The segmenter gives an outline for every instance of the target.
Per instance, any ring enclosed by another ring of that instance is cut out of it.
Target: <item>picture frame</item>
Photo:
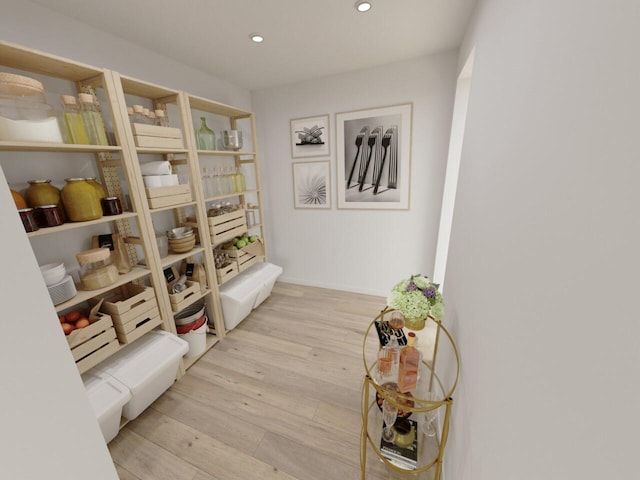
[[[294,208],[299,209],[331,209],[331,188],[330,165],[330,161],[312,161],[310,162],[293,162],[292,165]]]
[[[290,120],[291,148],[292,154],[292,158],[319,157],[330,156],[330,135],[329,114],[318,116],[294,119]]]
[[[338,209],[387,209],[408,210],[410,201],[411,145],[412,133],[412,103],[346,112],[336,114],[336,153],[337,205]]]

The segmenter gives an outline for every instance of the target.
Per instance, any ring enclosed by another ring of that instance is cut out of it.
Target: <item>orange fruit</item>
[[[25,200],[20,193],[12,189],[10,189],[13,199],[17,209],[22,209],[27,208],[27,205]]]

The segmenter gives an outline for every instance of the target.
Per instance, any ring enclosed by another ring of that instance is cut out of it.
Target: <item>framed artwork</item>
[[[313,162],[295,162],[292,164],[293,170],[293,182],[294,204],[294,208],[325,209],[331,209],[330,178],[330,161],[315,161]]]
[[[294,119],[290,121],[292,158],[316,157],[329,156],[330,152],[329,141],[329,114],[320,116]]]
[[[338,208],[347,209],[408,209],[410,196],[411,135],[412,125],[412,103],[336,114],[337,175]]]

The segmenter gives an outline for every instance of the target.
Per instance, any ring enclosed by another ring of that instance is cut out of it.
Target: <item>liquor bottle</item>
[[[241,193],[245,191],[246,189],[246,182],[244,174],[242,173],[240,167],[236,168],[236,172],[234,181],[235,191],[237,193]]]
[[[196,137],[198,149],[203,150],[215,150],[216,140],[215,133],[207,126],[205,117],[200,117],[201,121],[201,125],[200,129],[196,133]]]
[[[398,379],[398,390],[403,393],[407,393],[413,391],[417,386],[419,365],[421,356],[420,352],[415,346],[417,342],[417,338],[414,332],[409,332],[408,335],[407,344],[400,352]]]

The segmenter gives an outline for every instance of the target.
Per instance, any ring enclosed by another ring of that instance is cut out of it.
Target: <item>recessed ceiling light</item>
[[[261,43],[264,41],[264,37],[260,34],[256,33],[253,33],[249,36],[252,41],[256,43]]]
[[[372,5],[370,2],[366,1],[359,1],[355,4],[355,8],[360,12],[365,12],[371,9]]]

